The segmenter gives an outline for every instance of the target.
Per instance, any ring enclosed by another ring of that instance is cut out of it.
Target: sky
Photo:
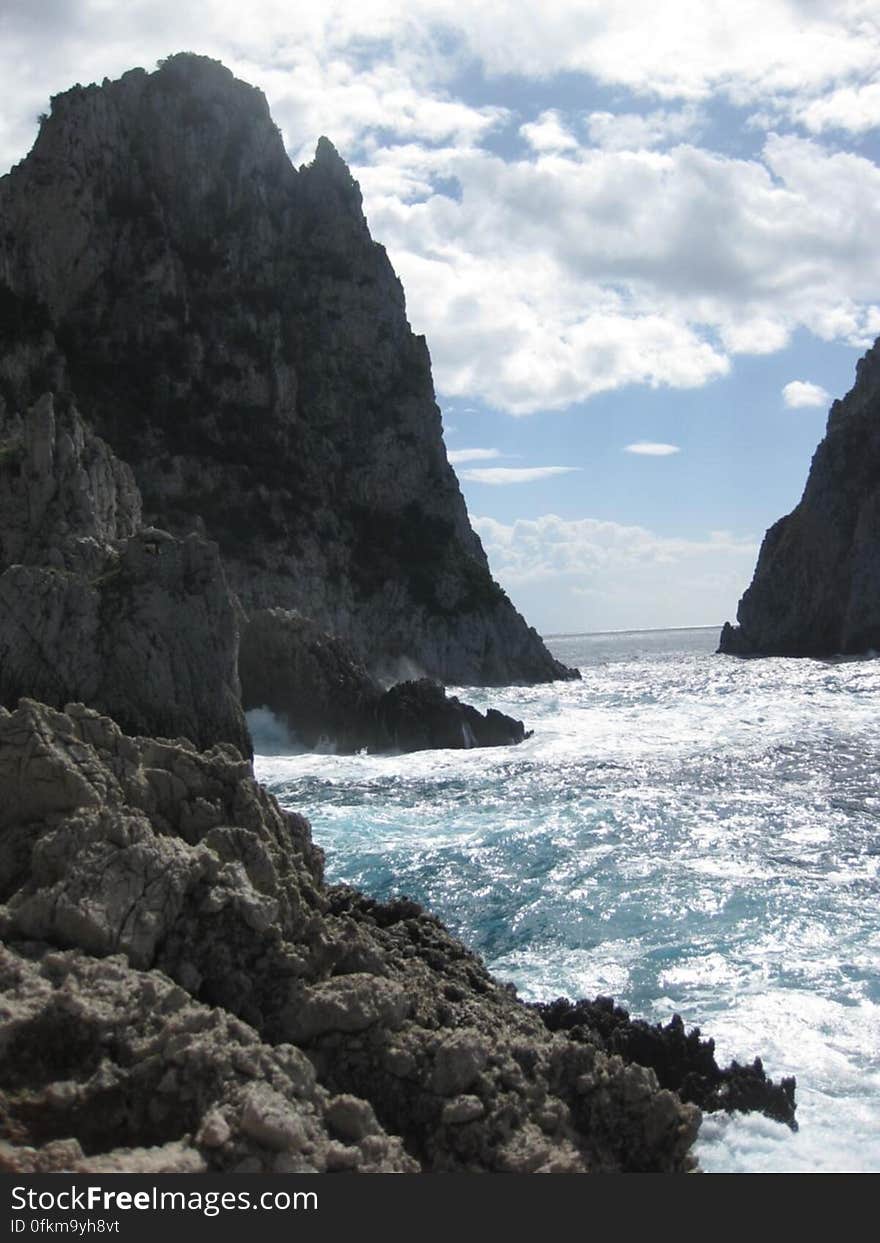
[[[367,220],[404,283],[410,324],[428,339],[447,448],[494,573],[532,624],[545,633],[717,624],[734,616],[766,528],[797,503],[832,400],[851,387],[856,361],[880,333],[880,0],[515,0],[328,0],[308,7],[279,0],[0,0],[0,172],[27,154],[50,95],[186,49],[215,57],[265,92],[295,164],[309,162],[322,133],[332,140],[361,184]]]

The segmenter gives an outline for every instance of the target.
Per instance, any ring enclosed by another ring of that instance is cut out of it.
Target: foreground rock
[[[244,710],[267,708],[282,720],[299,743],[308,748],[330,744],[339,752],[366,750],[373,752],[504,745],[519,743],[526,737],[523,723],[490,708],[486,714],[447,695],[442,687],[429,679],[408,680],[386,691],[340,641],[322,631],[314,623],[288,611],[273,609],[253,613],[244,629],[240,645],[239,666]]]
[[[727,1068],[719,1068],[714,1057],[714,1041],[701,1039],[699,1028],[686,1033],[681,1017],[676,1014],[666,1026],[631,1018],[627,1011],[614,1005],[611,998],[599,997],[592,1001],[569,1002],[565,998],[535,1006],[549,1030],[564,1032],[573,1040],[589,1044],[654,1070],[661,1086],[675,1091],[682,1100],[697,1104],[703,1112],[757,1111],[796,1130],[795,1078],[783,1078],[779,1085],[767,1078],[759,1057],[749,1066],[741,1066],[733,1060]]]
[[[557,662],[493,580],[445,451],[426,344],[408,326],[402,289],[384,250],[370,238],[357,185],[329,141],[321,139],[312,165],[294,169],[263,95],[205,56],[172,56],[153,74],[133,69],[119,80],[56,95],[31,154],[0,181],[0,397],[9,411],[29,408],[46,388],[75,397],[95,429],[133,469],[144,500],[145,523],[184,538],[194,531],[218,542],[230,582],[246,612],[268,607],[295,609],[347,644],[359,661],[397,681],[407,661],[448,684],[512,684],[578,676]]]
[[[142,524],[141,498],[130,469],[88,428],[73,405],[64,399],[59,410],[48,392],[23,416],[0,412],[0,702],[10,708],[23,696],[34,696],[57,707],[80,700],[113,715],[131,733],[187,737],[202,746],[225,740],[249,755],[250,742],[240,703],[237,670],[238,631],[235,612],[216,545],[193,533],[181,540]]]
[[[766,532],[752,583],[743,596],[737,612],[738,626],[724,625],[719,651],[737,655],[819,656],[880,650],[880,341],[858,362],[855,385],[844,399],[832,403],[825,437],[816,450],[802,499],[795,509]]]
[[[357,1169],[509,1172],[689,1169],[700,1111],[659,1086],[654,1072],[552,1032],[434,919],[406,899],[381,905],[345,888],[327,889],[306,821],[283,811],[254,781],[249,765],[227,747],[200,753],[186,744],[128,738],[108,719],[79,706],[62,713],[26,700],[14,713],[0,712],[0,929],[6,947],[0,967],[0,1104],[6,1169]]]
[[[318,1085],[309,1058],[289,1044],[266,1045],[253,1028],[220,1009],[203,1006],[160,972],[135,972],[122,955],[104,959],[28,944],[0,950],[0,1043],[5,1068],[0,1103],[0,1171],[194,1173],[207,1171],[272,1172],[418,1172],[418,1165],[380,1125],[367,1101],[332,1094]]]

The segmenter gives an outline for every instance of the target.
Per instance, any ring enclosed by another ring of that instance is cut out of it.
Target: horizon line
[[[659,633],[664,632],[681,632],[691,630],[698,630],[721,629],[724,623],[707,624],[667,627],[652,627],[613,629],[594,631],[560,632],[549,632],[540,636],[544,639],[576,637],[592,637],[610,635]]]

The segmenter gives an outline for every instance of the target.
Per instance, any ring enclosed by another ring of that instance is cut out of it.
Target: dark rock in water
[[[313,748],[324,742],[332,742],[340,752],[356,751],[369,744],[367,723],[383,690],[342,641],[324,632],[313,622],[288,610],[270,609],[253,612],[242,630],[239,654],[239,672],[244,710],[269,708],[305,748]]]
[[[404,682],[386,691],[340,641],[326,634],[312,622],[287,611],[275,609],[253,612],[241,636],[239,666],[244,710],[265,707],[282,719],[292,734],[306,747],[331,744],[339,751],[408,751],[432,748],[510,745],[522,741],[526,735],[522,723],[491,708],[486,715],[446,694],[443,687],[429,679]]]
[[[722,628],[717,653],[741,656],[749,656],[757,654],[740,626],[725,622]]]
[[[188,737],[199,747],[226,740],[250,755],[250,742],[238,695],[236,617],[216,545],[192,533],[181,541],[162,531],[141,527],[141,499],[130,470],[86,427],[74,407],[56,415],[52,397],[47,393],[24,418],[0,419],[0,436],[16,449],[0,459],[0,703],[12,708],[22,696],[35,696],[57,707],[76,700],[114,715],[130,733]]]
[[[73,394],[94,428],[134,470],[148,523],[183,538],[193,530],[218,542],[228,577],[246,612],[273,606],[298,611],[343,641],[370,670],[407,661],[446,683],[500,685],[578,676],[555,660],[492,578],[444,447],[425,340],[410,331],[401,287],[383,248],[370,239],[357,185],[330,142],[321,139],[313,163],[297,170],[291,164],[262,94],[207,57],[173,55],[153,74],[134,69],[117,81],[58,94],[29,156],[0,181],[0,397],[10,412],[28,408],[46,388]]]
[[[738,626],[724,625],[718,651],[736,655],[824,656],[880,650],[880,341],[858,362],[855,385],[845,398],[832,403],[825,437],[816,450],[802,499],[795,509],[768,530],[762,545],[752,583],[739,602]]]
[[[552,1032],[435,919],[405,898],[381,904],[343,887],[326,888],[307,822],[285,811],[255,782],[250,765],[228,746],[200,753],[188,745],[124,736],[112,721],[78,705],[63,714],[27,700],[12,714],[0,709],[0,1012],[0,1170],[308,1172],[312,1171],[489,1172],[686,1171],[700,1111],[659,1086],[654,1073]]]
[[[631,1019],[627,1011],[615,1005],[610,997],[598,997],[593,1001],[572,1002],[563,998],[534,1006],[550,1031],[566,1033],[572,1040],[588,1043],[631,1062],[653,1069],[661,1086],[674,1090],[682,1099],[698,1105],[702,1111],[757,1111],[796,1130],[795,1078],[783,1078],[778,1085],[766,1077],[760,1057],[750,1066],[741,1066],[735,1060],[722,1070],[715,1061],[713,1039],[702,1039],[698,1027],[686,1032],[681,1018],[676,1014],[666,1026]]]
[[[375,709],[375,718],[381,735],[387,736],[391,747],[404,751],[438,748],[460,748],[517,744],[527,736],[522,723],[491,708],[485,716],[473,707],[447,695],[441,685],[429,679],[419,679],[398,684],[387,691],[378,702]]]

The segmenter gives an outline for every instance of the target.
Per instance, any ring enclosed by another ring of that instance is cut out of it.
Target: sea
[[[715,654],[720,627],[550,636],[552,654],[581,670],[582,681],[521,688],[449,690],[481,708],[494,706],[523,720],[534,734],[517,747],[388,755],[294,754],[269,731],[257,736],[257,773],[284,805],[307,814],[326,856],[329,880],[350,882],[378,899],[406,893],[438,915],[526,1000],[612,996],[635,1016],[666,1023],[674,1013],[715,1040],[718,1061],[762,1059],[768,1074],[797,1076],[798,1132],[758,1115],[706,1115],[696,1150],[704,1171],[880,1171],[880,659],[743,659]]]

